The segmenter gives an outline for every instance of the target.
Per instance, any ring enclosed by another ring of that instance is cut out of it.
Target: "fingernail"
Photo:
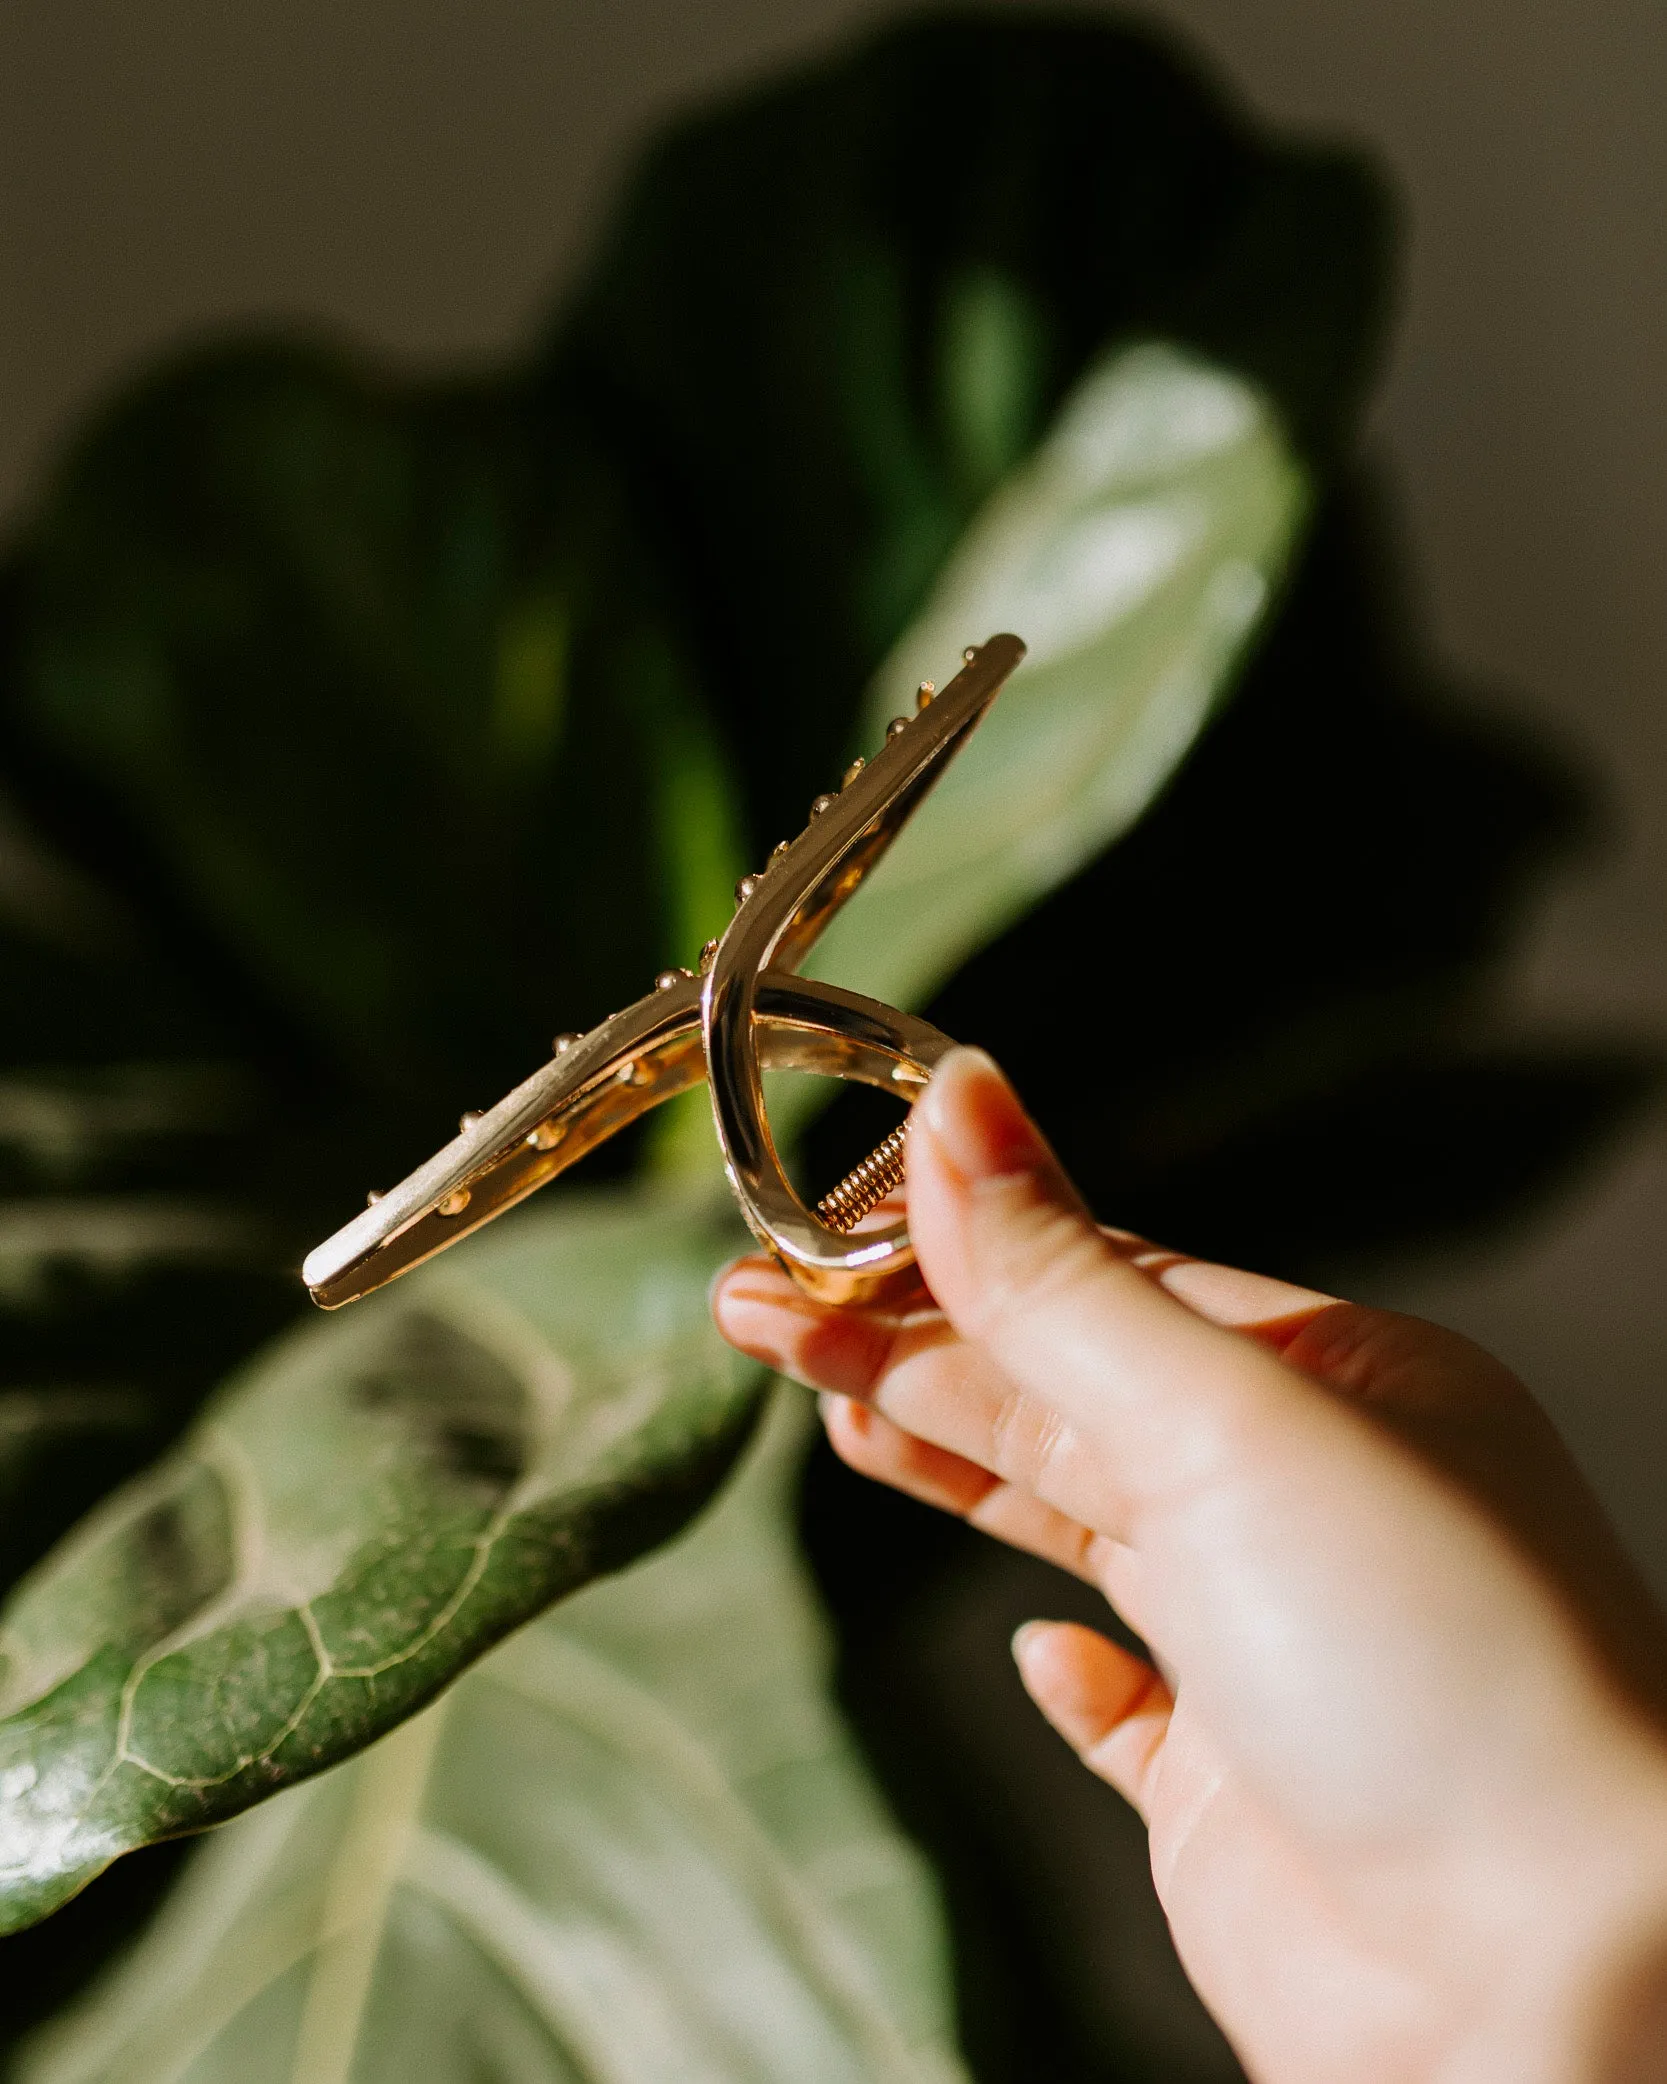
[[[730,1288],[721,1291],[714,1300],[713,1317],[719,1331],[727,1341],[750,1358],[778,1372],[785,1372],[786,1357],[784,1348],[774,1335],[775,1325],[771,1303],[741,1290]]]
[[[1046,1148],[1000,1069],[984,1051],[963,1046],[950,1052],[938,1065],[918,1105],[929,1128],[952,1163],[969,1180],[1023,1173],[1034,1169],[1046,1156]]]
[[[1032,1620],[1018,1626],[1011,1639],[1011,1652],[1016,1663],[1022,1667],[1027,1649],[1054,1624],[1043,1620]]]
[[[783,1294],[789,1296],[794,1292],[790,1278],[761,1255],[753,1255],[729,1262],[718,1269],[709,1282],[707,1296],[709,1307],[715,1309],[725,1288],[738,1295],[756,1294],[759,1299],[766,1295]]]
[[[818,1404],[824,1425],[829,1425],[837,1417],[859,1436],[866,1437],[872,1428],[873,1415],[869,1408],[858,1400],[832,1391],[820,1391],[818,1395]]]

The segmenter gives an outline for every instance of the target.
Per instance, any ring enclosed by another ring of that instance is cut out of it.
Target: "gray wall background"
[[[1523,948],[1515,988],[1525,1011],[1667,1036],[1667,376],[1667,8],[1647,0],[1167,0],[1149,12],[1194,36],[1268,115],[1371,145],[1400,182],[1409,224],[1398,347],[1372,436],[1399,482],[1435,633],[1456,667],[1552,725],[1608,779],[1617,832],[1605,856],[1562,887]],[[571,267],[632,143],[666,110],[893,10],[869,0],[315,0],[5,0],[0,9],[0,529],[17,512],[78,413],[142,357],[202,332],[272,317],[321,323],[414,365],[490,359],[516,341]],[[1531,1234],[1478,1260],[1403,1275],[1384,1296],[1471,1331],[1515,1363],[1555,1411],[1656,1580],[1667,1591],[1667,1134],[1654,1121]]]

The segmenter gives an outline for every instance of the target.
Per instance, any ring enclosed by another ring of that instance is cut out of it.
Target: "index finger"
[[[732,1343],[807,1386],[873,1405],[902,1432],[978,1467],[1088,1525],[1097,1525],[1106,1503],[1106,1478],[1097,1455],[1085,1465],[1051,1434],[1049,1411],[1022,1393],[982,1347],[960,1338],[923,1284],[887,1308],[838,1308],[813,1300],[763,1254],[737,1261],[715,1283],[713,1305],[718,1326]],[[1169,1251],[1125,1231],[1103,1231],[1110,1249],[1201,1316],[1279,1347],[1334,1304],[1333,1299],[1280,1281]]]

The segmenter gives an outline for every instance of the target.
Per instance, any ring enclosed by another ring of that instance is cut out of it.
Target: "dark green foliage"
[[[230,350],[163,376],[126,402],[81,447],[9,572],[0,678],[5,764],[52,907],[22,878],[0,948],[5,1053],[22,1127],[0,1159],[41,1213],[40,1242],[9,1291],[8,1379],[131,1413],[109,1445],[142,1460],[228,1368],[302,1305],[293,1269],[304,1246],[437,1141],[449,1119],[525,1074],[560,1019],[592,1020],[634,994],[666,945],[654,713],[674,672],[650,609],[635,613],[606,498],[586,500],[582,523],[534,497],[541,475],[503,398],[394,399],[328,356]],[[563,715],[568,675],[583,665],[602,697]],[[594,903],[604,852],[618,903]],[[54,1108],[68,1126],[54,1137],[31,1122]]]
[[[1388,212],[1358,160],[1268,144],[1217,91],[1149,35],[1078,17],[1020,21],[1010,16],[926,21],[674,133],[651,153],[630,189],[614,236],[543,355],[540,381],[557,397],[580,396],[623,466],[683,595],[743,786],[753,838],[769,841],[846,756],[852,699],[908,619],[979,502],[1031,446],[1087,363],[1114,341],[1158,336],[1195,346],[1266,386],[1306,454],[1323,466],[1345,437],[1377,356],[1387,284]]]
[[[124,1400],[100,1459],[142,1461],[229,1366],[298,1307],[291,1269],[301,1249],[536,1062],[553,1030],[599,1019],[714,924],[690,878],[722,895],[725,768],[745,850],[771,843],[845,758],[861,688],[980,499],[1028,447],[1089,358],[1117,339],[1169,331],[1264,379],[1317,456],[1340,440],[1376,349],[1385,216],[1355,164],[1269,146],[1157,43],[1103,24],[942,21],[916,27],[680,131],[647,159],[589,281],[524,373],[467,389],[401,386],[323,349],[235,345],[177,363],[122,398],[80,442],[0,577],[0,762],[32,859],[0,884],[0,1060],[31,1086],[150,1093],[134,1131],[89,1108],[69,1159],[0,1143],[25,1196],[139,1206],[125,1250],[42,1250],[10,1316],[4,1380]],[[87,1503],[85,1487],[36,1519],[45,1536]]]

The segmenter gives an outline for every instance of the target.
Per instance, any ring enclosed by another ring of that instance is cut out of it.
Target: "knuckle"
[[[1360,1404],[1403,1413],[1483,1411],[1512,1407],[1522,1398],[1521,1386],[1503,1365],[1457,1333],[1399,1313],[1340,1302],[1317,1313],[1282,1351],[1282,1360]]]
[[[1093,1528],[1074,1522],[1065,1522],[1060,1545],[1059,1559],[1061,1566],[1089,1583],[1096,1583],[1095,1561],[1100,1537]]]
[[[941,1312],[884,1313],[879,1311],[827,1310],[814,1313],[807,1322],[804,1362],[814,1382],[871,1406],[877,1402],[889,1382],[918,1358],[954,1338]]]
[[[1045,1493],[1048,1478],[1069,1431],[1059,1415],[1023,1389],[1014,1388],[1006,1391],[998,1402],[991,1425],[991,1464],[1006,1481],[1037,1496]]]

